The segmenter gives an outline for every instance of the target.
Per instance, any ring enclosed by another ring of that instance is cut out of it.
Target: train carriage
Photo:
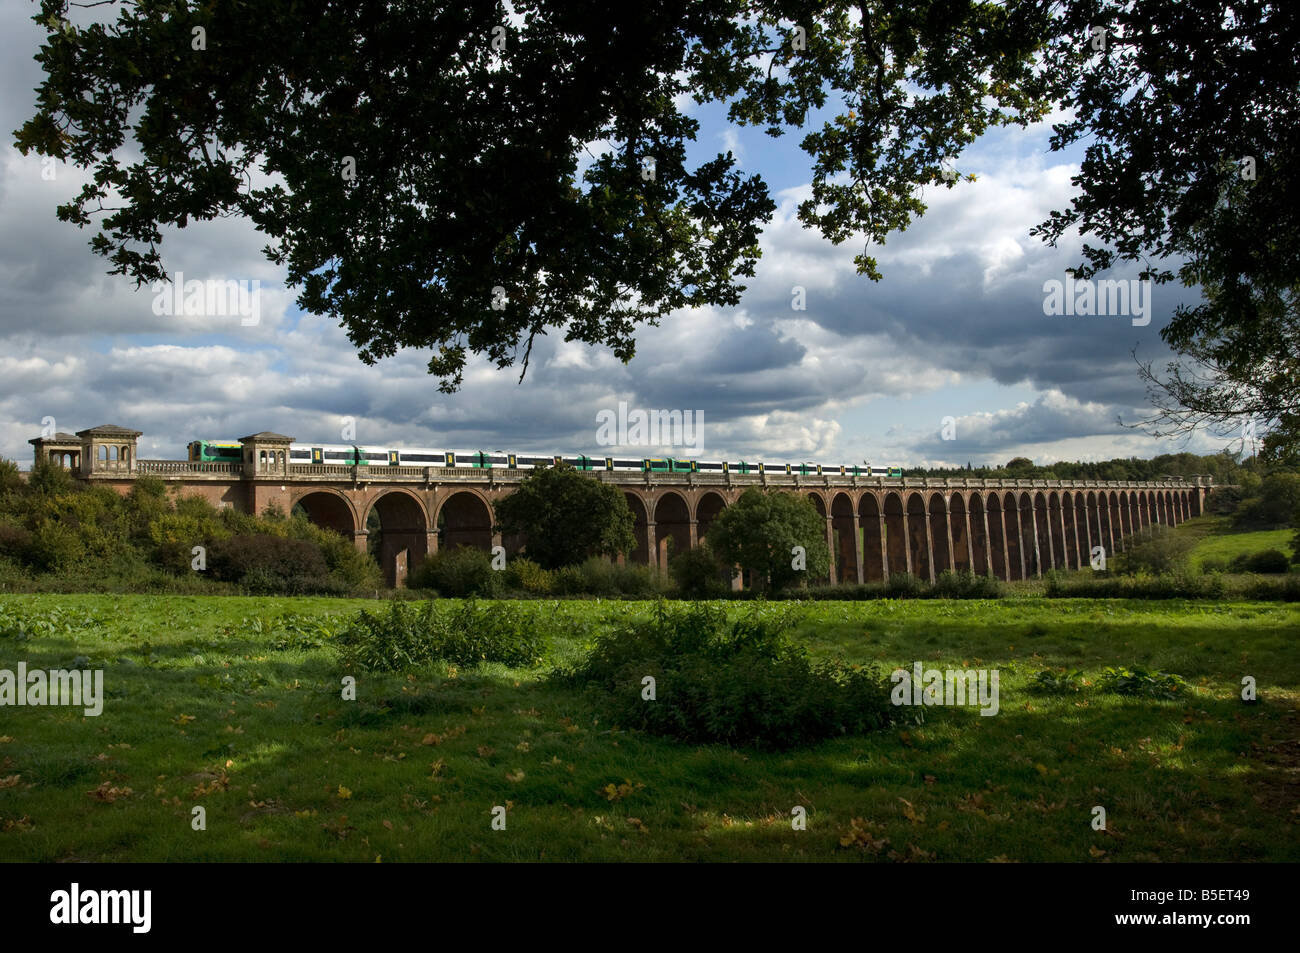
[[[239,463],[242,459],[243,446],[240,442],[233,440],[218,440],[214,441],[196,440],[187,444],[188,458],[191,462],[230,462]]]
[[[446,466],[446,451],[426,448],[400,449],[395,451],[398,455],[399,465],[405,466],[428,467],[441,467]]]
[[[695,461],[678,459],[670,457],[666,458],[648,458],[644,460],[644,467],[647,472],[695,472]]]
[[[749,474],[794,474],[806,476],[841,475],[898,478],[904,474],[901,467],[874,467],[867,463],[860,465],[832,465],[809,462],[793,463],[767,463],[759,461],[701,461],[673,458],[592,457],[585,455],[562,455],[507,451],[459,450],[328,444],[292,443],[289,452],[289,463],[308,465],[443,467],[482,469],[534,469],[564,462],[584,471],[664,473]],[[188,459],[194,462],[238,462],[242,461],[243,445],[235,440],[194,440],[187,445]]]

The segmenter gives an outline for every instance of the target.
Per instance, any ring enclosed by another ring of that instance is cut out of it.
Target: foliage
[[[650,618],[623,620],[599,637],[588,658],[565,675],[570,683],[588,685],[598,697],[598,703],[615,724],[696,744],[712,742],[777,749],[800,747],[843,734],[858,734],[888,726],[896,715],[889,698],[888,678],[879,667],[848,665],[836,660],[815,663],[787,634],[799,616],[788,609],[755,608],[732,622],[717,604],[702,603],[671,610],[661,601]],[[647,699],[647,677],[654,679],[654,700]]]
[[[235,582],[256,593],[284,592],[297,593],[320,591],[328,575],[327,567],[319,548],[304,540],[297,540],[265,535],[239,535],[214,542],[208,554],[208,567],[216,579]]]
[[[69,608],[53,607],[44,612],[33,606],[25,606],[7,602],[0,604],[0,637],[23,641],[35,638],[74,638],[98,631],[105,625],[104,620],[87,612]]]
[[[1002,596],[1005,587],[994,577],[986,575],[978,575],[967,569],[956,572],[945,570],[939,574],[930,594],[936,598],[975,599],[996,599]]]
[[[1081,574],[1072,576],[1053,570],[1046,575],[1045,595],[1049,598],[1091,599],[1220,599],[1225,595],[1227,588],[1220,574],[1197,576],[1185,571],[1155,575],[1141,572],[1127,576]]]
[[[1290,525],[1295,514],[1300,511],[1300,473],[1289,471],[1275,471],[1263,477],[1256,492],[1251,494],[1243,503],[1237,512],[1235,522],[1238,527],[1263,529],[1284,528]]]
[[[1250,600],[1296,602],[1300,600],[1300,576],[1294,575],[1289,575],[1280,579],[1262,579],[1254,582],[1247,586],[1243,592],[1242,597]]]
[[[421,604],[395,600],[389,603],[387,612],[360,611],[335,639],[343,666],[370,671],[403,671],[422,668],[440,660],[467,667],[489,661],[519,667],[540,665],[549,655],[549,629],[541,612],[528,606],[509,603],[480,604],[471,598],[460,602],[428,601]]]
[[[1182,677],[1175,674],[1150,670],[1140,666],[1131,667],[1108,667],[1099,675],[1098,683],[1103,690],[1121,695],[1148,697],[1171,700],[1186,694],[1189,686]]]
[[[631,551],[636,545],[634,533],[635,520],[622,490],[614,485],[592,478],[568,464],[533,469],[521,482],[516,490],[495,503],[496,518],[503,533],[526,535],[525,553],[547,570],[580,563],[593,556],[613,556]]]
[[[25,489],[26,483],[16,462],[0,457],[0,501]]]
[[[579,566],[568,566],[556,571],[554,578],[554,590],[557,594],[574,596],[583,595],[610,597],[652,598],[663,593],[664,588],[660,577],[651,567],[633,564],[617,565],[596,556],[585,561]]]
[[[701,540],[697,547],[674,555],[669,562],[669,572],[677,587],[678,594],[684,598],[714,598],[730,590],[725,578],[728,574],[727,568],[718,557],[706,540]]]
[[[502,582],[499,572],[493,569],[491,555],[472,546],[459,546],[454,548],[441,550],[425,559],[409,580],[411,587],[419,589],[432,589],[442,596],[458,598],[469,596],[494,596],[500,590]]]
[[[738,565],[764,578],[768,591],[775,591],[808,579],[825,578],[829,570],[829,552],[824,519],[808,499],[789,492],[766,492],[751,485],[714,520],[709,533],[710,545],[725,565]],[[805,551],[806,569],[793,569],[793,549],[801,545]]]
[[[892,573],[887,581],[864,583],[844,583],[789,590],[779,593],[779,598],[818,601],[855,601],[889,599],[928,599],[932,598],[982,600],[998,599],[1004,597],[1007,590],[1002,582],[992,577],[977,575],[963,570],[957,573],[942,572],[933,585],[908,573]],[[728,598],[749,598],[753,593],[727,593]]]
[[[1145,573],[1160,575],[1185,570],[1191,551],[1195,545],[1194,540],[1163,525],[1155,525],[1125,540],[1125,551],[1112,559],[1119,571],[1130,575]]]
[[[518,556],[509,560],[505,572],[505,583],[510,589],[539,595],[551,592],[554,586],[554,578],[552,573],[526,557]]]
[[[1269,574],[1286,573],[1289,569],[1289,560],[1286,554],[1276,549],[1270,549],[1250,554],[1242,554],[1234,558],[1229,565],[1229,570],[1233,572],[1244,572],[1262,574]]]
[[[1217,573],[1223,573],[1229,571],[1229,560],[1224,557],[1213,556],[1202,558],[1200,562],[1200,569],[1202,573],[1207,575]]]
[[[1041,670],[1032,677],[1030,684],[1030,690],[1038,694],[1059,695],[1073,694],[1081,691],[1083,686],[1083,674],[1081,670],[1075,669],[1057,673],[1051,670]]]
[[[27,485],[32,494],[48,497],[68,494],[74,488],[74,480],[71,472],[62,467],[47,460],[37,459],[28,474]]]

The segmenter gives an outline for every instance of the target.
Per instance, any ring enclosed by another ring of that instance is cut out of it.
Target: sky
[[[601,415],[618,409],[681,411],[700,425],[699,458],[912,466],[994,465],[1022,455],[1038,463],[1223,450],[1230,442],[1209,433],[1171,443],[1129,426],[1150,414],[1135,358],[1162,366],[1172,356],[1158,335],[1176,306],[1195,297],[1173,284],[1154,289],[1150,324],[1136,327],[1127,316],[1046,315],[1044,285],[1081,259],[1077,235],[1050,249],[1029,230],[1070,201],[1080,152],[1049,153],[1050,123],[991,132],[968,149],[956,166],[977,181],[925,189],[928,213],[872,251],[885,278],[877,283],[857,274],[852,260],[863,241],[835,245],[797,223],[795,207],[810,191],[810,160],[798,147],[798,134],[777,139],[727,123],[723,107],[689,104],[702,129],[691,154],[702,159],[730,149],[743,170],[762,174],[779,206],[762,239],[763,255],[738,307],[684,310],[639,333],[636,357],[625,366],[606,350],[548,337],[537,342],[527,376],[472,359],[460,392],[445,396],[426,370],[428,352],[406,351],[367,367],[335,319],[301,313],[282,271],[261,255],[266,240],[242,220],[220,219],[165,234],[165,267],[190,279],[259,280],[259,318],[155,314],[155,293],[107,270],[86,244],[92,233],[58,221],[54,212],[85,180],[80,169],[18,154],[7,134],[0,152],[0,455],[27,465],[43,425],[68,433],[110,422],[140,430],[141,458],[181,458],[192,439],[229,439],[269,429],[308,443],[341,442],[348,422],[365,445],[575,453],[698,456],[670,446],[612,448],[599,443]],[[43,37],[28,2],[0,7],[0,125],[9,134],[31,116],[41,73],[33,58]],[[793,308],[795,286],[804,289],[806,309]],[[1135,265],[1103,277],[1136,279]]]

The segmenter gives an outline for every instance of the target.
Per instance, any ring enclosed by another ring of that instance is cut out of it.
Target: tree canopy
[[[765,577],[768,590],[776,591],[806,580],[821,581],[829,571],[829,550],[826,539],[825,520],[809,500],[793,493],[778,491],[769,492],[750,486],[716,518],[708,531],[709,546],[725,565],[736,565]],[[802,548],[802,555],[795,552],[796,547]]]
[[[525,554],[544,568],[551,569],[580,563],[590,557],[627,553],[635,547],[634,517],[623,493],[617,486],[595,479],[562,462],[558,466],[535,469],[522,480],[517,490],[496,502],[495,510],[500,532],[508,534],[525,534]]]
[[[91,5],[88,23],[69,23],[69,0],[43,0],[36,19],[47,27],[36,114],[16,132],[18,148],[75,162],[93,179],[58,215],[83,227],[98,219],[91,247],[137,283],[163,279],[162,229],[223,215],[244,215],[268,238],[267,256],[284,267],[305,311],[337,316],[367,363],[412,346],[433,349],[428,370],[454,391],[471,352],[524,370],[536,335],[554,332],[632,358],[637,328],[683,306],[736,304],[759,258],[758,236],[775,208],[761,177],[739,173],[730,153],[689,165],[685,154],[698,129],[683,100],[726,103],[730,120],[778,135],[797,130],[810,161],[812,195],[798,207],[799,220],[834,242],[865,240],[858,271],[880,278],[872,248],[925,212],[925,188],[959,186],[961,152],[993,126],[1030,123],[1063,106],[1052,149],[1086,142],[1075,198],[1036,229],[1050,243],[1075,230],[1087,238],[1079,276],[1134,262],[1153,278],[1208,289],[1205,303],[1181,310],[1162,334],[1190,362],[1181,379],[1203,379],[1191,389],[1146,368],[1174,428],[1255,413],[1272,426],[1269,451],[1300,445],[1293,282],[1300,248],[1294,163],[1300,10],[1264,0],[932,0],[699,0],[659,0],[612,6],[581,0],[399,4],[381,0],[263,0],[255,4],[126,0]]]

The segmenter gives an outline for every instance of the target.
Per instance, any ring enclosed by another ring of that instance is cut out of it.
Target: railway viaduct
[[[830,579],[842,582],[878,581],[902,572],[933,581],[943,570],[969,570],[1008,581],[1041,576],[1046,569],[1087,567],[1094,547],[1101,546],[1107,555],[1123,550],[1125,538],[1152,525],[1175,525],[1202,512],[1212,482],[1204,477],[1143,482],[842,477],[760,474],[591,473],[623,490],[636,521],[636,549],[625,557],[634,562],[664,567],[670,552],[696,546],[718,515],[750,485],[807,496],[823,517],[832,558]],[[36,457],[70,467],[79,479],[126,492],[140,475],[156,476],[182,493],[203,496],[215,505],[258,514],[273,506],[287,513],[300,506],[312,522],[345,534],[366,552],[370,515],[377,514],[381,530],[379,557],[389,585],[402,585],[408,573],[440,546],[504,547],[508,556],[520,551],[525,540],[500,537],[493,525],[493,502],[512,491],[529,471],[410,467],[291,464],[288,451],[293,438],[265,431],[242,438],[244,461],[212,463],[136,458],[138,431],[108,424],[72,434],[60,433],[31,440]]]

